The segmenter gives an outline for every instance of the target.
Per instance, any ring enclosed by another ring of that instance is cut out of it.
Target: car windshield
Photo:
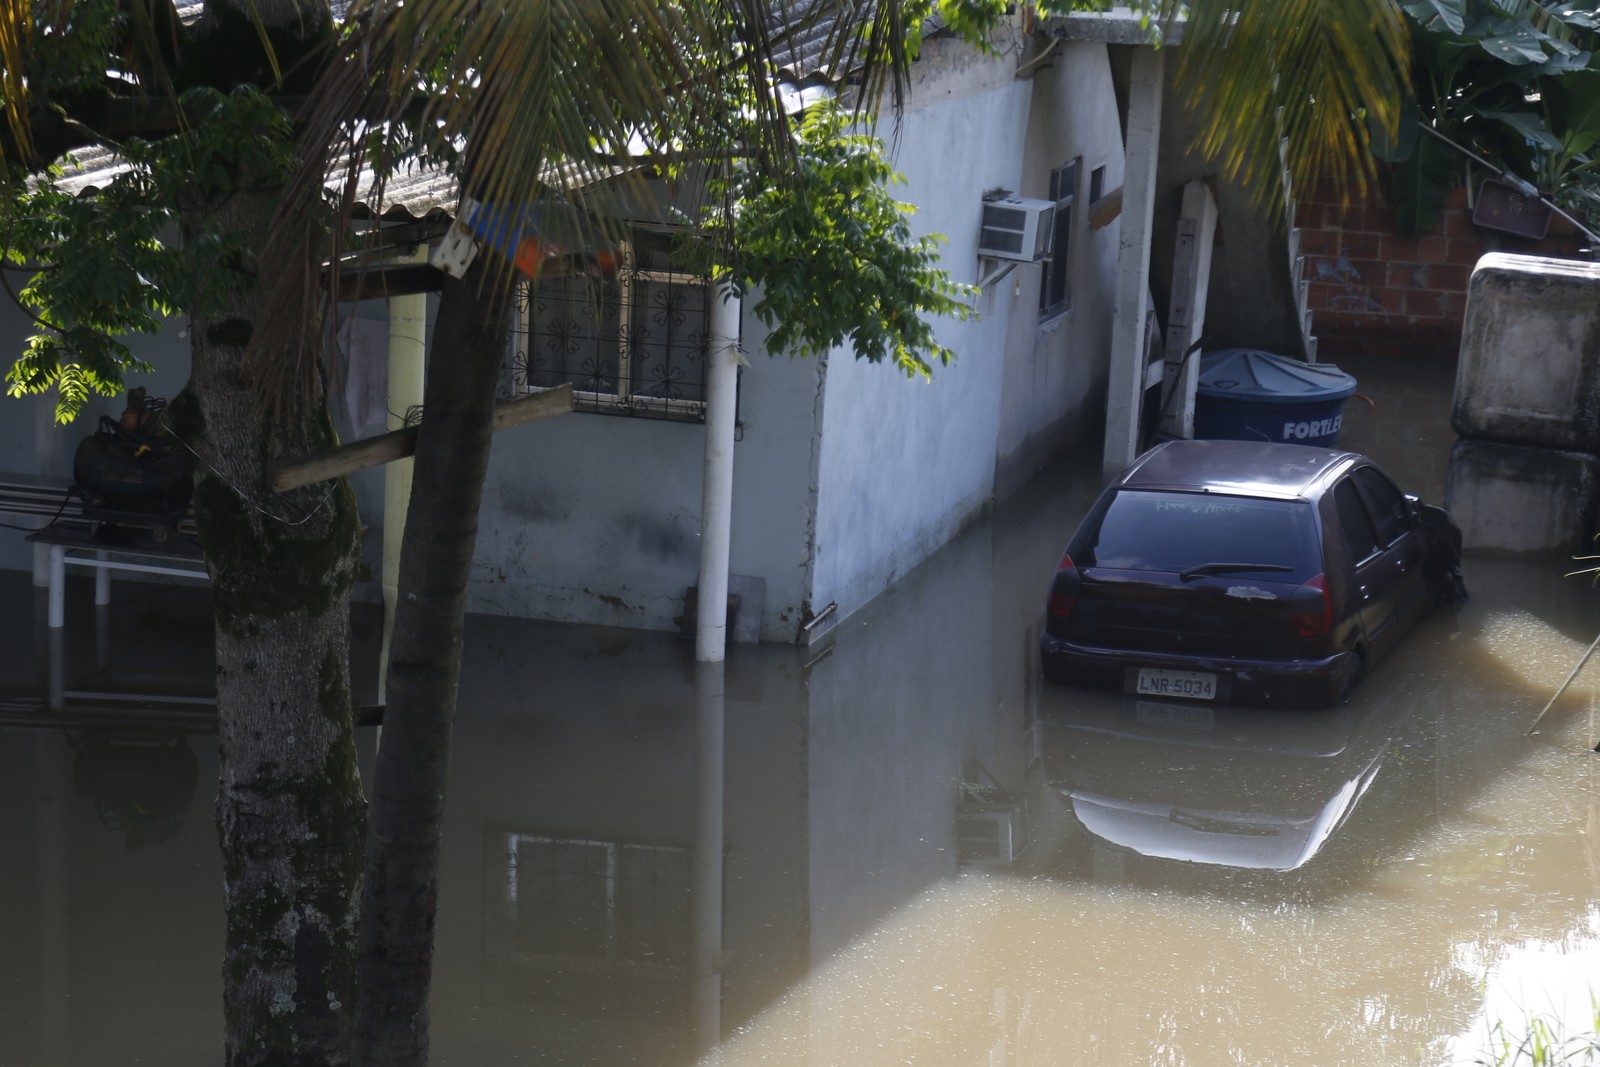
[[[1248,573],[1270,581],[1304,581],[1321,571],[1315,553],[1311,509],[1307,502],[1195,493],[1124,490],[1113,497],[1091,541],[1075,557],[1081,566],[1185,573],[1186,577]]]

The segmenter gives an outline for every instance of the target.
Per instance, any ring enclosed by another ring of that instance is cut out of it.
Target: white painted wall
[[[1027,265],[1003,281],[992,299],[1009,300],[1012,314],[1006,341],[1005,373],[995,479],[997,499],[1009,496],[1048,460],[1074,444],[1099,440],[1103,423],[1120,225],[1116,220],[1096,230],[1090,228],[1090,176],[1096,167],[1105,167],[1102,197],[1122,186],[1124,161],[1119,117],[1106,47],[1099,43],[1063,41],[1050,60],[1040,65],[1033,77],[1033,107],[1028,126],[1020,194],[1031,197],[1047,197],[1049,172],[1076,158],[1080,164],[1074,205],[1070,277],[1071,309],[1064,315],[1041,322],[1037,310],[1041,268]]]
[[[576,413],[498,434],[485,489],[469,610],[650,629],[677,629],[686,589],[697,582],[704,428],[701,424]],[[819,367],[814,360],[769,359],[759,347],[759,327],[747,321],[744,341],[750,365],[742,372],[735,463],[731,572],[767,579],[765,629],[772,632],[797,625],[804,594],[811,447]]]
[[[1073,312],[1041,325],[1038,313],[1039,267],[1023,265],[977,298],[978,318],[963,323],[941,322],[939,336],[959,355],[956,365],[936,371],[933,383],[905,382],[888,369],[860,364],[845,350],[829,357],[822,436],[812,608],[838,602],[840,619],[872,598],[956,534],[974,515],[1021,485],[1043,462],[1100,425],[1111,319],[1110,289],[1117,253],[1117,226],[1090,233],[1087,224],[1088,171],[1104,164],[1108,192],[1122,183],[1121,131],[1104,46],[1069,44],[1031,82],[1015,80],[1013,58],[983,59],[951,40],[935,42],[918,62],[921,74],[897,128],[880,131],[896,147],[895,165],[909,179],[903,197],[917,205],[916,231],[945,233],[944,264],[958,280],[978,280],[977,224],[983,192],[1001,187],[1032,196],[1046,195],[1050,169],[1080,157],[1080,192],[1074,221]]]

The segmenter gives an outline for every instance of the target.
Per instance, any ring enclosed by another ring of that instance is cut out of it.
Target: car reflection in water
[[[1296,712],[1166,702],[1121,696],[1066,700],[1044,707],[1039,724],[1047,801],[1063,805],[1088,849],[1108,846],[1125,854],[1181,864],[1261,872],[1290,872],[1305,867],[1341,832],[1392,760],[1414,703],[1377,687],[1339,708]],[[1057,849],[1056,864],[1083,858]]]

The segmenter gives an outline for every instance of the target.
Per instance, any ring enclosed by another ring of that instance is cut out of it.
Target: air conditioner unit
[[[1008,196],[983,201],[981,227],[978,253],[983,256],[1028,262],[1035,262],[1049,258],[1052,250],[1055,204],[1051,201]]]

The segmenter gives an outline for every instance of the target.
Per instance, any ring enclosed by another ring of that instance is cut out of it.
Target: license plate
[[[1136,702],[1136,717],[1138,722],[1159,727],[1204,732],[1212,731],[1215,727],[1215,712],[1212,707],[1161,703],[1141,700]]]
[[[1193,672],[1151,668],[1140,668],[1137,673],[1135,690],[1137,694],[1200,700],[1215,700],[1217,693],[1217,679],[1215,674],[1208,672]]]

